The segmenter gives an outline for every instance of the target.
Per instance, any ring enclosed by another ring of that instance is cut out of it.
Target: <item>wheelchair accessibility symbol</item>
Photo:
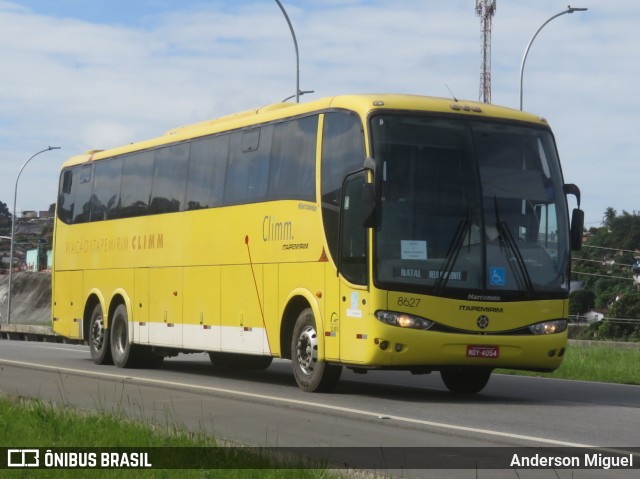
[[[506,281],[505,279],[506,273],[504,268],[496,267],[492,267],[490,270],[490,286],[504,286]]]

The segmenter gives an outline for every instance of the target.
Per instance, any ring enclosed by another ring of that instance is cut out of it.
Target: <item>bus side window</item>
[[[361,172],[348,177],[344,184],[342,201],[341,228],[340,271],[347,280],[355,284],[367,284],[367,230],[363,225],[364,214],[363,193],[365,182],[365,173]]]
[[[71,190],[73,182],[73,171],[71,170],[67,170],[63,173],[62,182],[62,193],[66,195],[67,195],[71,194]]]
[[[79,181],[75,184],[74,200],[73,223],[84,223],[90,221],[90,212],[92,189],[92,164],[85,164],[79,167]]]
[[[365,155],[363,131],[361,122],[357,115],[341,111],[326,113],[324,117],[322,144],[321,189],[322,213],[325,235],[331,256],[335,262],[337,258],[339,226],[338,222],[343,180],[348,173],[361,169],[364,163]]]
[[[186,200],[186,209],[191,210],[214,207],[222,205],[224,189],[230,134],[194,140],[191,145],[188,182]]]
[[[73,217],[74,201],[72,194],[73,179],[74,169],[68,169],[63,171],[60,180],[60,184],[57,208],[58,216],[60,220],[66,223],[71,223]]]
[[[268,200],[283,199],[295,199],[311,201],[315,201],[315,171],[318,116],[312,116],[279,123],[274,126],[273,142],[271,151],[268,196]]]
[[[154,164],[154,151],[147,151],[130,155],[124,158],[123,163],[119,211],[117,217],[131,217],[144,215],[148,213],[148,209],[150,198]]]
[[[273,124],[262,127],[238,132],[231,135],[230,156],[227,168],[224,198],[224,205],[242,204],[265,200],[268,182],[269,166],[273,129]]]
[[[156,150],[155,155],[155,163],[151,196],[151,201],[149,207],[150,214],[184,211],[184,201],[186,186],[190,148],[190,143],[182,143]]]
[[[100,221],[117,217],[117,212],[119,207],[120,187],[120,180],[123,162],[121,157],[112,159],[96,162],[94,170],[94,180],[93,193],[91,199],[91,221]]]

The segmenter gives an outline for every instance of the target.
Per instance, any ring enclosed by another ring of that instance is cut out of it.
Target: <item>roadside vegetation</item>
[[[96,448],[133,447],[137,450],[150,447],[168,448],[174,454],[177,448],[196,447],[214,451],[216,468],[199,470],[193,469],[42,469],[38,471],[21,469],[2,469],[2,479],[13,478],[44,477],[55,479],[87,477],[98,478],[199,478],[230,478],[234,479],[257,478],[297,478],[322,479],[336,477],[325,469],[308,469],[303,459],[277,459],[250,452],[248,448],[223,447],[215,439],[202,434],[194,434],[173,425],[159,426],[131,420],[118,414],[96,413],[87,413],[44,403],[40,401],[21,398],[0,397],[0,446],[14,448]],[[283,461],[288,461],[283,469]]]
[[[581,282],[581,288],[571,293],[570,297],[569,314],[579,320],[584,319],[589,311],[595,311],[604,314],[604,319],[591,326],[588,331],[593,339],[640,342],[640,283],[636,283],[634,276],[640,279],[640,215],[635,211],[631,213],[624,211],[620,214],[610,206],[604,213],[601,227],[592,227],[586,234],[581,251],[574,253],[572,263],[572,278]]]
[[[506,370],[496,370],[495,373],[509,374],[577,380],[636,385],[640,385],[640,348],[623,348],[603,342],[600,344],[584,346],[573,343],[568,346],[561,368],[551,373],[542,373]]]

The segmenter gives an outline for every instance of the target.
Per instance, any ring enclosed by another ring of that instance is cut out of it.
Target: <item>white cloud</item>
[[[104,148],[156,136],[173,127],[278,101],[295,92],[294,49],[286,22],[274,1],[194,2],[140,1],[130,16],[116,16],[124,0],[112,0],[112,23],[102,23],[90,10],[99,6],[104,15],[106,0],[87,2],[60,2],[76,6],[53,16],[42,13],[40,2],[30,1],[31,10],[14,2],[0,1],[0,61],[4,68],[0,80],[0,178],[13,180],[22,161],[49,144],[64,146],[64,151],[48,153],[22,175],[18,209],[42,209],[55,200],[59,165],[65,157],[93,148]],[[525,68],[524,107],[547,117],[555,131],[567,181],[579,183],[588,222],[599,222],[607,205],[622,210],[640,209],[635,196],[634,166],[640,139],[635,133],[638,116],[636,85],[640,70],[637,54],[640,2],[582,0],[580,4],[590,11],[561,16],[545,27],[533,44]],[[295,0],[284,2],[300,43],[300,88],[316,90],[309,98],[352,92],[401,92],[448,96],[447,84],[458,98],[477,99],[480,68],[480,23],[474,12],[472,0],[435,1]],[[493,28],[493,103],[518,108],[520,60],[529,38],[544,21],[567,6],[555,0],[499,2]],[[0,200],[9,202],[9,188],[1,187]]]

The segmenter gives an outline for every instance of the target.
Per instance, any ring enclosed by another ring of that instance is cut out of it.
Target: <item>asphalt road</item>
[[[159,370],[125,370],[93,364],[86,346],[2,340],[0,344],[0,390],[7,394],[42,398],[83,409],[123,412],[133,417],[163,424],[172,423],[234,441],[255,445],[277,447],[485,447],[501,446],[534,448],[551,447],[594,447],[624,450],[640,447],[640,387],[549,379],[494,375],[482,394],[466,397],[453,396],[446,389],[437,374],[418,376],[400,372],[371,372],[366,375],[357,375],[345,370],[338,386],[332,394],[307,394],[296,387],[288,361],[276,361],[264,372],[240,372],[213,368],[205,354],[192,354],[166,360]],[[545,477],[556,478],[639,477],[638,470],[558,470],[449,471],[414,471],[409,474],[424,477]],[[640,454],[634,459],[640,464]]]

